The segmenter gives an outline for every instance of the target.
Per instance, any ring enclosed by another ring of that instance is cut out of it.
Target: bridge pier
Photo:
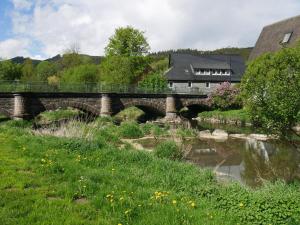
[[[101,98],[101,107],[100,116],[102,117],[111,116],[112,114],[112,101],[111,97],[107,94],[103,94]]]
[[[167,96],[166,101],[166,119],[173,119],[177,117],[177,111],[176,102],[176,98],[174,96],[170,95],[171,96]]]
[[[13,119],[17,120],[28,119],[29,119],[30,115],[28,112],[28,107],[29,101],[28,97],[27,97],[22,94],[14,94],[14,102],[13,115]]]

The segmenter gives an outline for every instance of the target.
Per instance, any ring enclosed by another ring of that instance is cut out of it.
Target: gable
[[[256,43],[255,47],[252,51],[249,57],[249,60],[252,60],[265,53],[270,52],[275,52],[279,50],[284,46],[291,47],[295,45],[300,39],[300,16],[292,18],[275,23],[264,27]],[[282,42],[287,41],[284,43]]]

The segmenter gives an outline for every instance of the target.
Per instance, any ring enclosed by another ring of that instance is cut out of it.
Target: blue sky
[[[4,40],[12,36],[12,29],[11,18],[9,14],[9,13],[13,8],[13,4],[8,0],[3,0],[1,1],[0,2],[0,37],[0,41]]]
[[[265,25],[300,14],[300,0],[183,0],[58,0],[0,0],[0,58],[8,58],[22,56],[42,59],[54,56],[63,52],[75,43],[79,46],[82,53],[93,55],[102,55],[109,38],[117,27],[130,25],[144,31],[153,52],[154,51],[183,48],[192,48],[206,50],[210,50],[225,47],[245,47],[254,46],[261,30]]]

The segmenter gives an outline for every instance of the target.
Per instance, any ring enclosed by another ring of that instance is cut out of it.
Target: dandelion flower
[[[241,207],[245,206],[244,205],[242,202],[238,205]]]
[[[175,200],[173,200],[172,203],[175,204],[178,202]]]

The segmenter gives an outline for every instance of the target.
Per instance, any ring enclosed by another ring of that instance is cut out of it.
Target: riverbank
[[[214,124],[216,123],[221,124],[227,124],[243,126],[252,126],[250,116],[245,110],[241,109],[240,110],[236,110],[220,111],[217,110],[213,111],[208,111],[202,112],[198,114],[197,120],[200,121],[208,122]]]
[[[99,121],[94,130],[79,124],[84,131],[80,133],[77,126],[77,137],[56,137],[51,134],[38,134],[32,132],[30,123],[19,121],[1,122],[0,127],[0,156],[1,160],[0,199],[2,224],[40,224],[42,220],[44,224],[166,224],[288,224],[295,224],[299,223],[300,198],[299,185],[287,185],[283,183],[269,184],[256,190],[250,189],[234,183],[224,184],[219,184],[211,172],[183,162],[161,159],[150,153],[135,150],[131,145],[122,142],[119,138],[134,138],[146,133],[163,136],[168,131],[149,125],[140,126],[128,124],[124,127],[117,127],[108,121]],[[87,132],[94,132],[92,137]]]

